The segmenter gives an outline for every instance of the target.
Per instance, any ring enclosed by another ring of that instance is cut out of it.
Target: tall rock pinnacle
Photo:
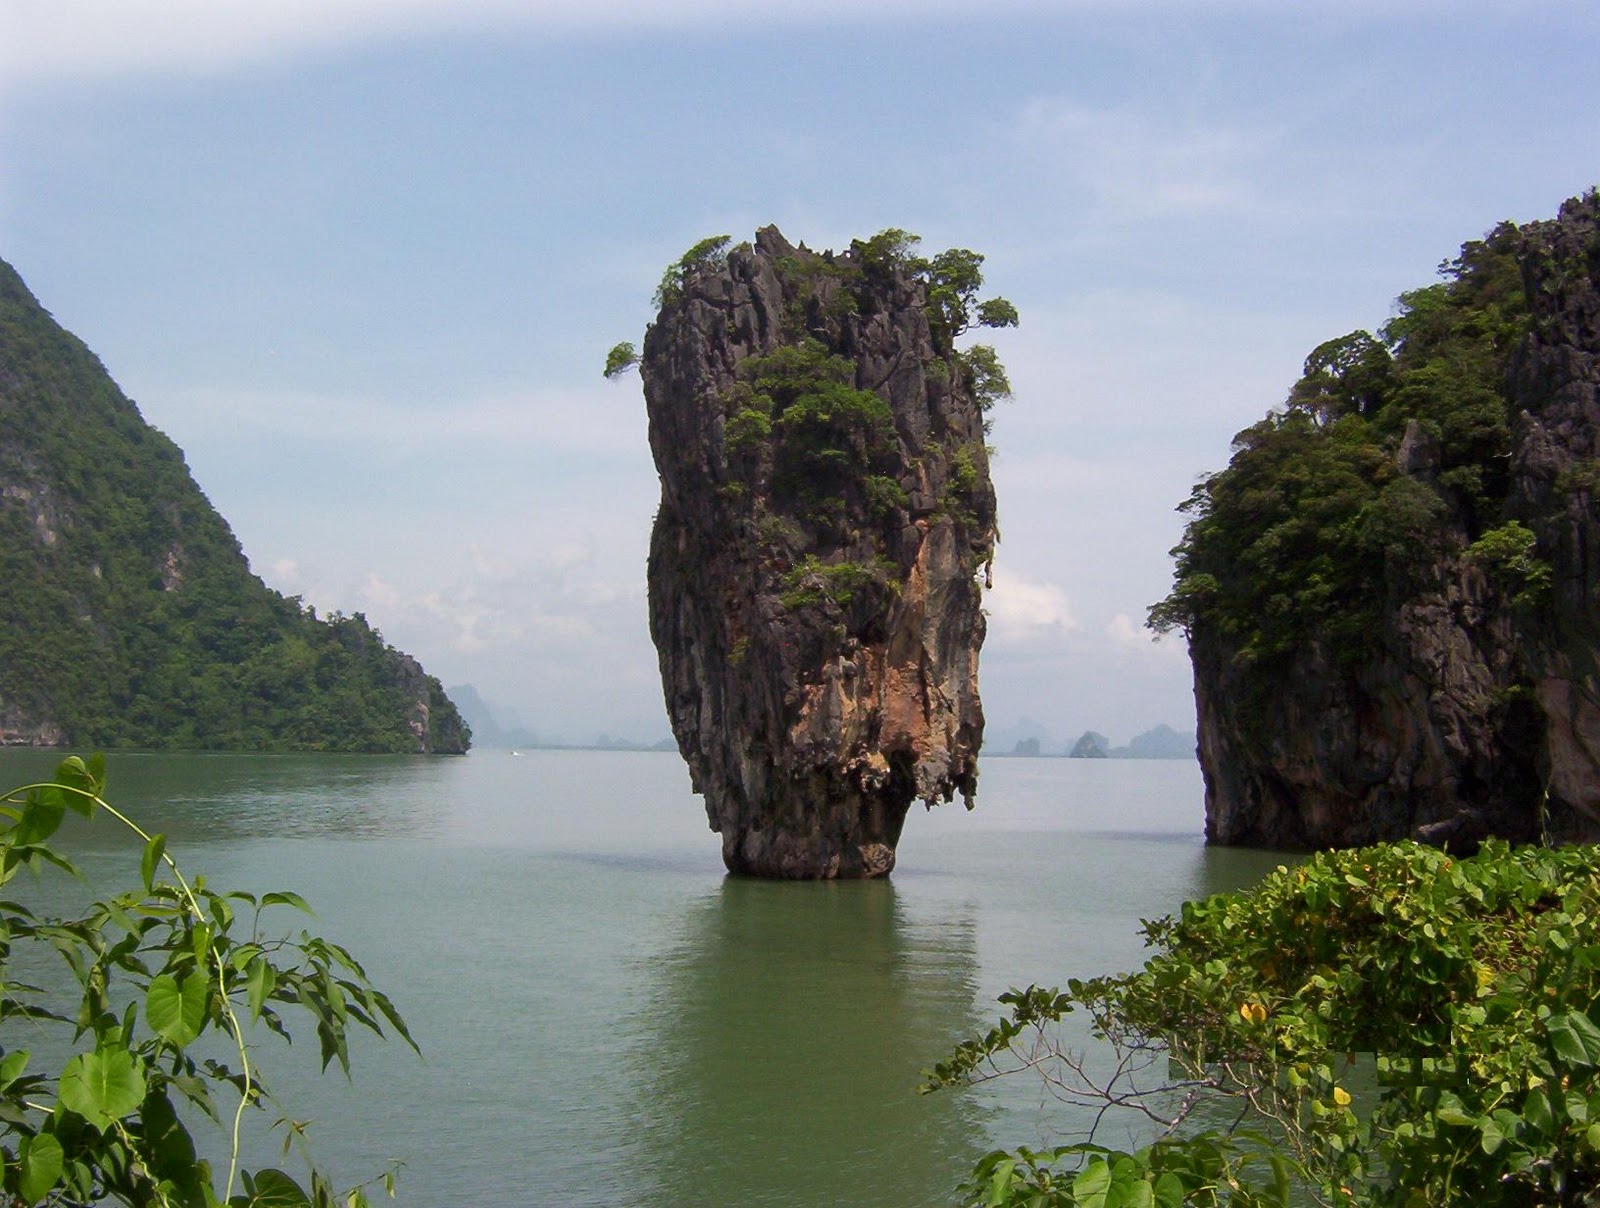
[[[974,793],[983,719],[978,693],[978,655],[985,631],[980,582],[992,557],[996,517],[982,411],[1008,387],[990,348],[957,350],[951,341],[970,324],[1011,325],[1016,315],[1007,302],[975,303],[980,258],[962,251],[923,261],[908,254],[916,239],[892,230],[837,255],[812,253],[768,227],[729,252],[720,238],[699,245],[664,278],[641,362],[653,453],[663,489],[648,562],[650,619],[673,731],[732,872],[780,878],[872,877],[889,873],[908,807]]]

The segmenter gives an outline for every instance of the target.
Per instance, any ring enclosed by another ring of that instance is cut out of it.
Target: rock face
[[[749,244],[683,274],[646,336],[641,366],[662,495],[649,558],[649,608],[671,725],[731,872],[779,878],[872,877],[889,872],[908,807],[974,793],[983,720],[978,691],[978,656],[985,629],[979,581],[992,557],[996,511],[972,362],[949,343],[954,332],[929,319],[926,276],[895,256],[874,256],[863,244],[837,256],[794,247],[769,226]]]
[[[1519,333],[1483,391],[1504,410],[1481,409],[1470,432],[1441,409],[1443,396],[1405,385],[1384,395],[1412,418],[1363,404],[1365,428],[1393,431],[1371,480],[1384,486],[1353,520],[1361,524],[1406,492],[1422,504],[1364,585],[1379,607],[1360,637],[1335,638],[1331,622],[1318,622],[1285,657],[1255,657],[1239,624],[1211,602],[1226,592],[1225,567],[1203,565],[1194,525],[1179,552],[1191,573],[1186,617],[1194,667],[1209,839],[1220,843],[1277,847],[1348,846],[1409,837],[1469,847],[1491,833],[1521,842],[1600,838],[1600,509],[1600,201],[1592,194],[1567,203],[1556,220],[1502,228],[1477,248],[1480,259],[1503,258],[1510,287],[1502,295],[1480,286],[1482,314],[1519,314]],[[1463,442],[1493,419],[1505,437],[1475,460],[1458,455]],[[1430,291],[1418,291],[1402,333],[1419,342],[1417,317]],[[1364,606],[1356,589],[1341,602],[1352,613]],[[1407,352],[1396,343],[1395,365],[1405,367]],[[1490,267],[1471,269],[1487,282]]]

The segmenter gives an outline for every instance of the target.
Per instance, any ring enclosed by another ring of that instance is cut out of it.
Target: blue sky
[[[605,383],[598,372],[611,343],[641,336],[660,269],[705,234],[746,238],[767,221],[819,249],[893,225],[985,253],[988,284],[1020,307],[1022,327],[996,335],[1017,395],[995,415],[1002,536],[981,678],[992,734],[1008,740],[1028,718],[1063,741],[1092,726],[1119,741],[1158,722],[1192,725],[1189,667],[1180,641],[1149,642],[1143,610],[1166,591],[1180,503],[1197,477],[1226,463],[1231,435],[1280,402],[1313,345],[1388,317],[1393,298],[1500,219],[1533,220],[1600,180],[1600,16],[1582,3],[1056,3],[481,0],[0,0],[0,250],[57,318],[93,347],[149,420],[173,437],[267,582],[327,610],[359,610],[448,684],[468,682],[545,733],[655,738],[667,732],[644,609],[644,557],[657,494],[637,378]]]

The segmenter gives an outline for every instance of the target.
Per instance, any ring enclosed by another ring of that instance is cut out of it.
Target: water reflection
[[[978,923],[970,911],[945,917],[916,917],[887,882],[791,885],[727,879],[716,893],[691,905],[682,924],[682,938],[662,955],[657,985],[638,1023],[639,1128],[649,1166],[659,1182],[655,1203],[928,1205],[945,1201],[984,1144],[985,1132],[971,1097],[915,1094],[919,1071],[974,1025]]]
[[[1269,873],[1281,865],[1292,867],[1306,858],[1303,853],[1283,852],[1240,848],[1206,847],[1201,849],[1192,871],[1192,884],[1184,900],[1194,900],[1225,892],[1235,892],[1255,885]]]
[[[107,799],[150,831],[164,832],[171,841],[205,843],[260,838],[379,837],[420,833],[437,824],[435,803],[459,771],[455,761],[419,756],[286,754],[148,753],[113,752],[107,755]],[[51,777],[61,752],[0,750],[0,784],[7,787]],[[122,841],[107,828],[95,827],[74,841],[79,850]]]

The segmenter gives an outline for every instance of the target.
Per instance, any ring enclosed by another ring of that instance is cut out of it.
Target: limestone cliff
[[[1499,228],[1447,267],[1445,283],[1409,294],[1380,341],[1360,332],[1318,348],[1286,409],[1236,438],[1234,463],[1196,489],[1174,594],[1151,612],[1155,625],[1187,629],[1194,668],[1209,840],[1259,846],[1345,846],[1406,837],[1470,846],[1490,833],[1521,841],[1600,837],[1600,510],[1600,201],[1592,194],[1565,204],[1557,220]]]
[[[1003,379],[989,349],[958,351],[951,341],[966,325],[977,260],[952,296],[949,276],[906,254],[907,237],[894,231],[835,256],[792,246],[771,226],[750,244],[685,260],[663,284],[660,313],[645,338],[642,373],[662,494],[649,558],[649,609],[673,732],[733,872],[784,878],[869,877],[889,872],[908,807],[974,794],[983,721],[978,692],[978,656],[984,633],[980,580],[992,556],[996,522],[981,413]]]

